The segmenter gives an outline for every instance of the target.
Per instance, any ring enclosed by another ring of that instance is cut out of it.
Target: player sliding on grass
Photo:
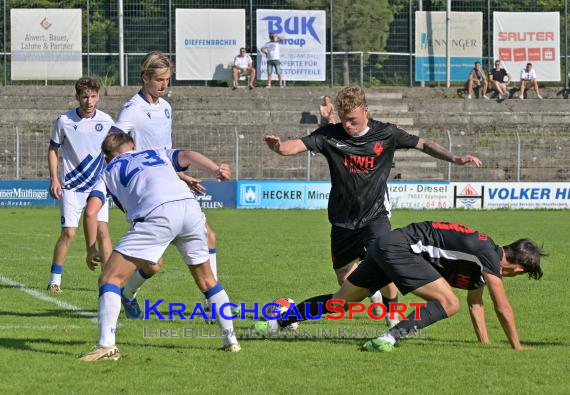
[[[324,155],[329,165],[332,186],[328,206],[328,215],[331,225],[331,251],[333,268],[336,274],[338,283],[341,284],[356,267],[356,262],[363,259],[365,252],[377,238],[390,230],[390,206],[386,182],[393,162],[394,154],[397,149],[415,148],[433,157],[459,165],[472,163],[478,167],[482,164],[477,157],[469,155],[461,156],[453,155],[438,143],[411,135],[394,125],[373,120],[368,118],[368,109],[363,89],[359,87],[346,87],[339,92],[336,99],[336,105],[341,122],[337,124],[329,124],[302,138],[283,141],[276,135],[265,135],[265,141],[272,151],[285,156],[293,155],[310,150]],[[388,307],[390,303],[397,302],[397,290],[393,284],[387,285],[382,291],[384,305]],[[380,294],[377,292],[370,297],[373,302],[380,302]],[[396,322],[387,322],[391,326]]]
[[[419,308],[419,319],[415,319],[415,311],[410,314],[386,334],[363,345],[363,350],[390,352],[396,343],[413,332],[456,314],[460,305],[452,287],[468,290],[467,299],[472,322],[478,339],[483,344],[489,343],[482,297],[484,286],[488,286],[496,314],[513,349],[523,349],[518,336],[514,315],[503,285],[502,277],[511,277],[527,273],[529,278],[540,279],[543,274],[539,261],[544,255],[539,247],[529,239],[521,239],[500,248],[488,235],[458,224],[439,222],[419,222],[390,232],[377,239],[369,251],[366,258],[348,278],[337,293],[314,297],[300,303],[297,310],[304,319],[307,313],[311,316],[316,317],[321,303],[323,315],[330,312],[325,305],[331,298],[345,301],[344,308],[348,310],[348,302],[360,302],[370,293],[393,281],[403,294],[411,292],[427,301],[426,305]],[[288,326],[297,321],[297,317],[291,316],[286,320],[266,321],[264,328],[260,321],[256,325],[259,329],[276,329]]]
[[[108,228],[108,206],[102,186],[96,183],[104,162],[100,145],[114,122],[110,116],[96,108],[99,98],[100,83],[96,78],[84,77],[77,80],[75,84],[76,97],[79,106],[60,115],[54,123],[51,134],[50,146],[48,152],[48,163],[51,182],[50,195],[60,202],[61,222],[61,233],[54,248],[50,277],[47,288],[48,292],[62,293],[61,280],[64,262],[76,234],[82,211],[85,207],[85,218],[94,217],[91,234],[86,233],[88,265],[95,265],[94,261],[105,261],[111,253],[112,245]],[[61,149],[63,164],[60,178],[58,174],[58,154]],[[99,241],[99,252],[96,248],[96,241]]]
[[[176,171],[183,171],[189,166],[211,173],[221,182],[230,178],[230,168],[227,164],[218,165],[198,152],[163,149],[136,151],[133,139],[127,133],[109,133],[102,145],[103,152],[108,163],[101,176],[109,192],[119,207],[123,209],[132,226],[117,244],[105,266],[99,281],[99,342],[91,351],[80,358],[84,361],[93,361],[105,359],[118,360],[120,355],[115,343],[115,332],[121,307],[121,286],[135,271],[143,266],[156,264],[170,243],[175,245],[186,262],[197,285],[209,302],[216,305],[217,322],[226,335],[224,339],[224,351],[237,352],[241,349],[233,331],[233,323],[220,314],[220,306],[229,302],[226,292],[213,275],[210,266],[204,215],[194,196],[185,183],[177,176]],[[225,316],[231,316],[230,306],[224,308]]]

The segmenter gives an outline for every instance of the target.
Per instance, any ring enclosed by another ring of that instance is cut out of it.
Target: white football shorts
[[[87,200],[90,195],[92,196],[95,191],[89,192],[80,192],[63,189],[62,192],[62,197],[59,199],[61,216],[61,227],[78,227],[82,212],[87,204]],[[109,222],[109,206],[106,198],[97,216],[97,220],[101,222]],[[104,196],[102,192],[95,196]]]
[[[209,251],[207,243],[207,234],[205,226],[205,217],[199,205],[195,199],[184,199],[165,203],[159,206],[139,222],[134,222],[129,230],[121,239],[113,249],[124,255],[156,263],[163,254],[170,243],[176,246],[187,265],[196,265],[204,263],[209,259]]]

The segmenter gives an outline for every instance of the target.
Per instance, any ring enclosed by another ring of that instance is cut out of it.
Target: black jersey
[[[417,145],[419,138],[404,131],[394,125],[373,120],[369,120],[368,125],[370,129],[363,137],[353,137],[346,133],[341,124],[331,124],[320,128],[308,136],[301,138],[306,147],[313,152],[324,154],[329,166],[332,186],[328,204],[328,212],[329,220],[332,224],[349,229],[359,229],[378,217],[389,213],[390,208],[386,183],[391,169],[395,150],[402,148],[412,148]]]
[[[475,289],[484,286],[485,282],[482,273],[486,272],[501,278],[500,262],[503,255],[502,248],[496,245],[492,239],[485,234],[458,224],[443,222],[421,222],[411,224],[398,230],[404,233],[410,244],[412,251],[417,254],[422,254],[453,287],[464,289]]]

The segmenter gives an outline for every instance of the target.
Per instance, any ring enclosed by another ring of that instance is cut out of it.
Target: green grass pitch
[[[119,362],[79,363],[77,356],[87,350],[97,341],[97,323],[84,313],[97,315],[97,272],[88,271],[84,263],[84,243],[82,235],[77,236],[65,266],[62,286],[66,292],[53,298],[82,309],[82,313],[40,298],[45,297],[53,246],[59,233],[59,214],[57,209],[1,209],[0,268],[0,393],[164,393],[377,393],[395,394],[400,393],[569,393],[568,364],[570,353],[568,290],[570,283],[569,253],[570,211],[395,211],[392,218],[393,228],[422,220],[441,220],[458,222],[488,233],[500,245],[524,236],[542,242],[550,255],[543,260],[544,277],[538,282],[523,276],[504,280],[516,316],[520,337],[529,350],[516,352],[511,349],[494,313],[489,296],[485,293],[488,326],[492,344],[487,346],[477,344],[465,302],[466,292],[457,290],[463,308],[458,315],[428,328],[426,339],[409,339],[391,354],[371,354],[358,351],[363,339],[345,338],[319,339],[241,339],[242,351],[238,354],[222,353],[220,339],[192,338],[143,338],[143,328],[182,330],[185,326],[205,330],[213,328],[200,321],[158,321],[154,316],[148,321],[127,321],[121,316],[117,342],[123,356]],[[208,220],[217,233],[219,278],[233,302],[266,303],[280,296],[290,296],[298,302],[307,297],[335,291],[338,287],[330,265],[329,225],[324,211],[211,210],[207,212]],[[144,285],[138,300],[192,303],[203,300],[176,251],[169,247],[162,272]],[[359,316],[356,320],[310,322],[300,326],[315,335],[317,329],[348,327],[358,330],[384,328],[384,324]],[[128,226],[119,211],[113,210],[111,216],[112,237],[116,242]],[[235,322],[237,328],[251,327],[252,320]],[[418,299],[407,295],[400,300],[408,303]],[[25,285],[26,289],[14,287],[9,281]]]

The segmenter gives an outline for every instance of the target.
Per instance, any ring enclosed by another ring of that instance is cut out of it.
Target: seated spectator
[[[335,124],[336,122],[335,110],[334,105],[330,96],[326,95],[327,96],[323,96],[323,101],[320,107],[320,111],[321,119],[320,126],[325,126],[328,124]]]
[[[478,87],[482,94],[483,98],[488,100],[490,98],[486,95],[488,84],[487,79],[484,72],[481,67],[481,63],[478,61],[474,63],[474,67],[469,75],[468,82],[468,99],[471,99],[473,95],[473,91],[474,87]]]
[[[511,76],[505,69],[501,67],[501,61],[497,60],[495,63],[495,67],[489,72],[489,77],[491,88],[498,92],[498,99],[501,100],[509,97],[508,92],[507,86],[511,80]]]
[[[536,78],[537,78],[535,70],[532,67],[532,63],[527,63],[526,68],[521,70],[519,91],[519,97],[522,101],[524,98],[524,92],[526,87],[532,87],[535,91],[539,99],[543,99],[539,92],[539,89]]]
[[[249,76],[249,89],[254,89],[255,73],[255,69],[253,65],[252,59],[247,52],[245,48],[241,47],[240,50],[240,54],[235,57],[233,67],[233,90],[237,89],[239,85],[239,77],[244,74]]]

